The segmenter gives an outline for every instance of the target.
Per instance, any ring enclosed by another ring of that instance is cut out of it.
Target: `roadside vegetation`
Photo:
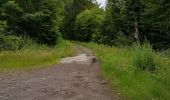
[[[60,43],[52,47],[46,46],[48,45],[43,45],[37,44],[33,42],[29,43],[29,46],[27,43],[27,47],[23,48],[19,50],[11,51],[1,51],[0,54],[0,71],[8,70],[23,69],[30,69],[37,68],[49,65],[56,64],[58,63],[61,58],[74,55],[74,49],[71,42],[62,40],[61,39]]]
[[[100,61],[101,61],[103,74],[112,86],[114,90],[115,89],[116,89],[118,94],[123,98],[123,97],[130,100],[168,100],[170,97],[169,92],[170,94],[170,67],[169,69],[170,63],[170,57],[166,58],[161,54],[153,51],[150,45],[146,44],[140,45],[136,45],[132,47],[110,47],[93,43],[83,43],[83,45],[93,50],[93,51],[97,56]]]
[[[64,10],[64,6],[67,2],[64,0],[37,0],[39,1],[31,0],[26,1],[20,0],[1,0],[0,3],[0,71],[2,70],[25,69],[29,69],[33,68],[52,64],[56,64],[59,60],[61,58],[67,56],[73,55],[74,51],[70,42],[62,40],[60,29],[62,22]]]

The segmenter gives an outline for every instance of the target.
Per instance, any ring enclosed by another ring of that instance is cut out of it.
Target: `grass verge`
[[[108,47],[103,45],[99,45],[94,43],[80,43],[83,45],[91,49],[97,56],[100,61],[101,61],[103,74],[106,78],[112,85],[113,87],[117,89],[118,94],[120,94],[120,96],[125,98],[129,100],[169,100],[170,98],[170,60],[166,58],[167,59],[165,59],[157,53],[151,51],[147,49],[143,49],[143,50],[137,47],[133,48],[126,48]],[[136,66],[134,65],[137,65],[137,67],[140,67],[138,63],[144,62],[146,65],[153,66],[149,62],[144,60],[150,60],[151,57],[151,61],[152,61],[154,57],[154,63],[155,61],[157,65],[158,63],[157,69],[158,70],[153,73],[152,73],[144,69],[145,70],[136,70]],[[138,54],[143,57],[144,57],[144,59],[140,58],[139,57],[137,61],[135,61],[134,56],[135,58]],[[146,54],[147,55],[142,56],[142,54]],[[152,54],[148,54],[148,53],[152,52]]]
[[[74,51],[72,45],[69,41],[64,41],[64,40],[59,43],[59,44],[54,47],[51,48],[47,46],[43,45],[33,45],[21,50],[9,52],[7,51],[0,52],[0,71],[8,70],[23,69],[31,69],[40,67],[44,66],[58,63],[60,59],[64,57],[73,55],[74,53]]]

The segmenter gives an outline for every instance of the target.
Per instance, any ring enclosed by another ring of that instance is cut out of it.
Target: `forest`
[[[111,84],[111,88],[115,89],[119,96],[126,100],[145,100],[170,100],[170,0],[106,0],[105,6],[101,7],[99,3],[95,0],[0,0],[0,70],[6,70],[31,69],[36,67],[54,64],[62,58],[75,55],[75,45],[81,45],[90,49],[94,53],[101,63],[101,67],[103,75],[106,79]]]
[[[148,41],[152,45],[154,49],[159,50],[165,49],[169,48],[170,36],[169,31],[169,0],[128,0],[130,1],[122,0],[108,0],[105,8],[99,8],[99,4],[94,0],[78,0],[80,1],[72,0],[38,0],[34,1],[30,0],[26,1],[18,0],[1,0],[0,6],[1,8],[0,13],[1,17],[0,24],[1,41],[5,43],[0,43],[3,50],[3,46],[11,44],[6,43],[6,38],[13,39],[16,41],[14,42],[20,41],[17,37],[21,38],[28,37],[38,43],[50,45],[55,45],[60,37],[71,40],[86,41],[86,42],[91,41],[112,46],[113,45],[130,45],[135,42],[144,43],[142,42]]]

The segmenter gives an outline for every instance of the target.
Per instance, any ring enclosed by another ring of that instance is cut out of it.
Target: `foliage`
[[[23,11],[23,9],[19,7],[20,6],[16,3],[14,2],[16,1],[9,1],[5,3],[2,5],[2,13],[4,14],[2,14],[4,18],[5,19],[2,19],[7,21],[7,25],[8,31],[10,34],[15,33],[18,29],[17,25],[17,21],[18,21],[20,16],[22,15]]]
[[[0,21],[0,34],[3,34],[5,31],[6,26],[6,22],[4,21]]]
[[[129,45],[133,42],[138,42],[142,43],[147,39],[153,47],[155,49],[166,49],[170,47],[169,43],[170,41],[170,13],[170,4],[169,0],[107,0],[107,4],[105,10],[100,9],[98,4],[97,4],[96,0],[24,0],[0,0],[0,22],[6,22],[7,26],[5,26],[3,34],[9,35],[15,35],[19,37],[27,35],[35,41],[41,44],[55,45],[62,35],[65,39],[87,41],[92,41],[109,45]],[[0,32],[2,29],[2,25],[0,25]]]
[[[29,48],[33,46],[34,47],[35,45],[35,48],[38,44],[33,40],[28,37],[24,36],[25,37],[19,37],[12,35],[10,35],[0,34],[0,52],[3,51],[16,51]]]
[[[143,34],[151,43],[155,49],[165,49],[170,47],[169,43],[170,33],[170,23],[169,25],[170,19],[170,13],[169,15],[170,8],[170,4],[169,0],[148,0],[150,1],[144,0],[143,3],[144,7],[143,8],[143,12],[141,17],[141,21],[142,25],[141,26]]]
[[[131,46],[133,43],[133,39],[130,37],[125,35],[124,33],[120,32],[116,34],[115,33],[114,42],[113,44],[116,46]]]
[[[83,43],[83,45],[93,50],[96,54],[98,58],[101,62],[103,75],[104,75],[109,82],[111,84],[112,84],[114,91],[116,87],[116,89],[119,96],[130,100],[152,100],[150,99],[159,100],[169,100],[170,96],[169,94],[170,90],[170,79],[169,81],[170,75],[170,67],[169,69],[170,64],[170,60],[166,60],[158,55],[157,53],[153,52],[152,51],[153,55],[152,55],[159,65],[159,70],[155,73],[151,73],[147,71],[140,71],[136,70],[136,69],[133,62],[133,57],[137,55],[134,52],[134,48],[130,49],[131,48],[124,48],[110,47],[93,43]],[[145,51],[140,50],[140,51],[140,55],[142,51],[143,53],[147,52],[151,53],[150,48],[143,47]],[[139,50],[138,46],[136,49],[138,49]]]
[[[74,36],[76,32],[75,28],[75,24],[76,18],[80,13],[87,9],[93,8],[93,7],[97,5],[92,2],[95,0],[72,0],[72,2],[68,3],[65,7],[65,11],[64,16],[65,14],[63,22],[62,34],[64,38],[69,39],[75,39],[75,36]]]
[[[30,45],[25,48],[20,49],[22,50],[12,51],[4,51],[0,52],[0,71],[7,70],[7,71],[11,70],[15,70],[22,69],[20,70],[26,69],[30,69],[42,67],[44,66],[58,63],[60,59],[64,57],[73,55],[74,53],[72,45],[69,41],[61,41],[54,47],[50,48],[49,46],[43,45],[38,44],[34,42],[31,42],[29,43],[33,45]]]
[[[139,70],[152,72],[156,71],[156,68],[158,65],[155,60],[154,55],[154,51],[153,51],[151,46],[148,44],[146,43],[142,45],[137,44],[139,45],[135,45],[134,49],[134,53],[133,56],[134,54],[133,61],[134,65],[138,71]]]
[[[12,35],[8,36],[0,35],[0,51],[12,51],[19,50],[21,45],[22,40],[21,39],[21,38],[14,36],[10,36]]]
[[[164,58],[165,56],[165,60],[166,59],[170,58],[170,49],[168,49],[163,51],[162,50],[161,54]]]
[[[170,36],[169,31],[170,33],[169,22],[170,22],[169,17],[170,2],[167,0],[119,0],[108,0],[108,2],[106,8],[106,16],[104,26],[104,31],[101,35],[105,37],[105,44],[113,45],[114,44],[113,40],[117,33],[121,31],[122,32],[126,35],[132,37],[134,41],[135,40],[142,42],[146,39],[150,42],[155,49],[164,49],[169,48],[169,40]]]
[[[76,32],[74,36],[75,36],[76,40],[85,41],[90,41],[92,40],[92,36],[93,36],[93,40],[95,37],[92,35],[98,34],[96,33],[101,33],[101,28],[103,23],[104,13],[102,9],[97,8],[93,8],[93,9],[86,10],[78,15],[76,19],[76,20],[75,24],[76,22],[75,28],[76,26]]]
[[[58,0],[41,0],[36,1],[32,0],[28,1],[16,0],[12,1],[8,1],[2,5],[2,14],[0,15],[3,15],[5,19],[2,19],[7,21],[7,27],[6,31],[11,34],[18,36],[21,36],[28,35],[36,41],[40,43],[51,45],[55,45],[60,36],[59,28],[60,19],[57,17],[61,15],[57,11],[57,10],[61,10],[57,8],[57,5],[60,4]]]

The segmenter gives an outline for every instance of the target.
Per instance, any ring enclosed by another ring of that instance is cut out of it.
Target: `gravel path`
[[[77,56],[62,59],[60,64],[51,66],[47,68],[36,69],[31,71],[19,71],[0,75],[0,100],[117,100],[117,96],[114,96],[111,91],[107,88],[106,84],[107,84],[100,76],[100,70],[98,61],[96,61],[94,55],[87,49],[81,46],[77,46],[76,50],[77,52]]]

